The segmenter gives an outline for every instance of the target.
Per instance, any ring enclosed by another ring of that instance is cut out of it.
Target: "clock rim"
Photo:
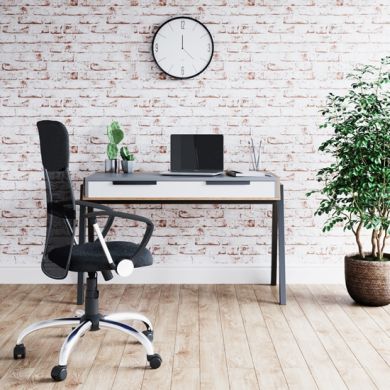
[[[214,51],[214,41],[212,36],[207,26],[198,20],[192,17],[186,16],[177,16],[167,20],[162,24],[158,28],[153,37],[152,44],[152,52],[153,58],[159,69],[165,74],[174,79],[184,80],[193,78],[204,72],[208,67],[213,57]],[[154,43],[157,35],[161,28],[168,23],[178,19],[188,19],[194,21],[198,23],[205,29],[209,36],[211,41],[211,52],[210,57],[207,63],[204,68],[197,73],[190,76],[182,77],[173,75],[164,70],[159,64],[156,58],[154,51]]]

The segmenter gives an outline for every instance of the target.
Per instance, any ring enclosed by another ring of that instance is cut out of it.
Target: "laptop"
[[[223,135],[207,134],[193,135],[171,134],[171,164],[170,171],[161,173],[162,175],[187,176],[214,176],[223,174],[224,166],[224,156]]]

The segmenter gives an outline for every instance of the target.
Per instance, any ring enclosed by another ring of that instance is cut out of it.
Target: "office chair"
[[[69,271],[78,272],[87,272],[85,308],[84,314],[79,317],[60,318],[38,322],[29,326],[20,333],[14,351],[14,359],[26,358],[26,349],[22,341],[27,335],[40,329],[65,325],[74,327],[64,342],[60,351],[58,364],[52,368],[51,375],[56,382],[66,379],[68,360],[71,352],[81,337],[88,331],[97,331],[101,328],[108,328],[120,331],[132,336],[142,344],[145,349],[150,367],[154,370],[161,365],[162,359],[153,349],[153,328],[151,322],[141,314],[129,312],[104,315],[99,312],[99,292],[97,288],[97,273],[101,272],[105,280],[112,279],[114,271],[121,276],[128,276],[136,268],[152,265],[153,260],[151,254],[146,248],[152,234],[154,226],[150,220],[144,217],[116,211],[106,206],[93,203],[74,200],[68,168],[69,162],[69,141],[67,129],[61,122],[44,120],[37,123],[40,141],[40,146],[46,186],[47,208],[47,220],[46,241],[41,266],[44,273],[49,277],[55,279],[64,279]],[[104,238],[112,225],[115,217],[133,220],[146,224],[146,230],[140,244],[121,241],[105,242]],[[76,205],[89,206],[99,210],[85,215],[93,225],[98,238],[96,241],[79,245],[75,236],[76,216]],[[123,320],[134,320],[142,322],[146,329],[142,332],[126,324],[119,322]],[[107,217],[107,222],[101,232],[96,219],[101,216]]]

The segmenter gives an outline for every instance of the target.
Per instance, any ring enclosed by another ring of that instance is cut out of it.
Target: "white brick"
[[[231,168],[248,169],[249,160],[247,142],[251,135],[265,141],[262,165],[279,175],[285,184],[286,195],[287,263],[308,263],[342,262],[343,254],[355,250],[352,237],[338,229],[327,235],[321,233],[322,219],[312,216],[319,197],[307,199],[304,193],[319,186],[314,179],[316,170],[329,162],[329,158],[317,152],[318,145],[329,135],[328,130],[318,129],[321,118],[319,111],[328,92],[342,92],[348,84],[344,77],[357,62],[376,62],[390,50],[389,1],[372,4],[362,0],[354,1],[296,0],[292,6],[278,0],[251,1],[223,0],[209,2],[201,8],[188,0],[157,4],[148,0],[128,1],[79,1],[77,6],[65,5],[63,1],[34,1],[31,6],[20,6],[16,0],[6,0],[0,7],[0,208],[2,219],[0,227],[1,264],[39,263],[45,234],[45,201],[44,184],[35,123],[41,119],[59,119],[67,125],[72,149],[70,166],[77,196],[83,176],[103,168],[106,141],[105,128],[112,119],[117,119],[126,129],[125,141],[136,154],[138,168],[145,170],[166,170],[169,166],[169,134],[174,133],[225,133],[225,162]],[[269,263],[270,207],[240,205],[141,205],[133,207],[117,207],[150,216],[157,224],[151,246],[157,263],[178,264]],[[180,13],[192,15],[207,24],[215,39],[215,57],[206,72],[192,80],[180,81],[164,78],[153,61],[150,50],[153,33],[159,24]],[[142,230],[139,226],[118,223],[110,237],[137,240]]]

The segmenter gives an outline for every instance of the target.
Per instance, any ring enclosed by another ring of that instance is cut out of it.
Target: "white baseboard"
[[[239,284],[270,283],[270,267],[249,265],[190,265],[186,266],[170,265],[156,265],[138,269],[129,277],[123,278],[117,276],[107,283],[124,284]],[[325,283],[332,284],[344,282],[343,265],[292,265],[287,267],[286,278],[288,284],[316,284]],[[75,283],[77,279],[77,274],[72,272],[63,280],[50,279],[42,273],[40,266],[33,266],[19,265],[17,266],[0,266],[0,284],[22,284]],[[106,283],[101,276],[99,282]]]

